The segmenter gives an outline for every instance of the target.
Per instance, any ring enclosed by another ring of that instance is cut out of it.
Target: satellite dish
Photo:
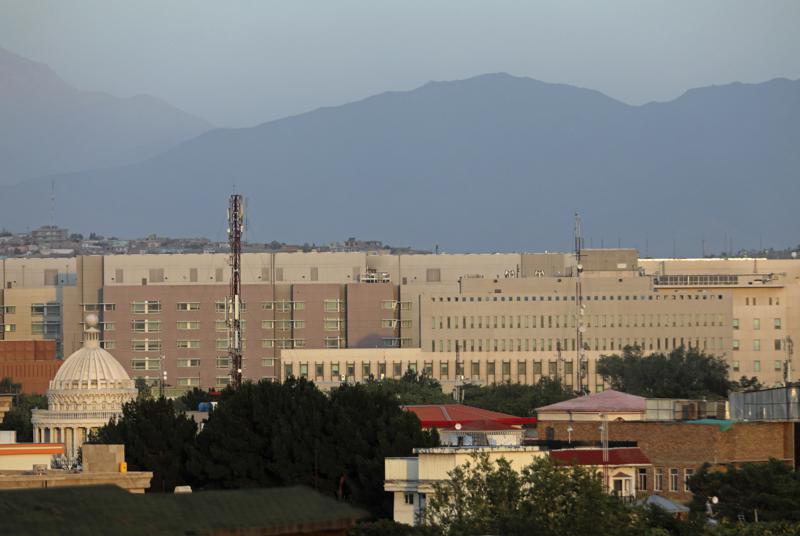
[[[457,430],[461,430],[462,429],[462,425],[460,423],[456,423],[455,425],[455,429]]]

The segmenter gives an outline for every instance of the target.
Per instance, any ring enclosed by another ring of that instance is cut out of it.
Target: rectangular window
[[[230,384],[230,376],[217,376],[215,379],[215,387],[220,388],[222,388]]]
[[[739,372],[740,370],[740,361],[733,361],[732,364],[732,368],[734,372]]]
[[[3,327],[3,331],[6,332],[16,332],[16,324],[4,324]]]
[[[184,377],[182,378],[178,378],[177,385],[183,387],[198,387],[200,384],[200,377]]]
[[[178,330],[200,330],[200,321],[177,321],[176,325]]]
[[[760,319],[758,318],[754,318],[753,321],[753,330],[760,330]]]
[[[231,362],[230,357],[226,356],[217,356],[215,362],[215,367],[218,369],[229,369],[231,366]]]
[[[132,339],[131,342],[131,349],[136,352],[159,351],[162,349],[162,344],[160,339]]]
[[[736,339],[732,340],[732,348],[734,351],[738,351],[740,348],[740,341]]]
[[[200,367],[200,359],[194,358],[181,358],[176,360],[176,364],[178,368],[195,368]]]
[[[781,360],[775,360],[774,363],[774,370],[776,371],[780,371],[783,369],[783,365]]]
[[[761,348],[760,339],[754,339],[753,342],[753,351],[760,351]]]
[[[689,480],[690,480],[694,473],[694,469],[691,469],[687,468],[684,472],[684,491],[689,492],[691,491],[689,484]]]
[[[754,372],[760,372],[761,370],[761,364],[760,360],[755,360],[753,363],[753,368]]]
[[[774,342],[774,350],[780,351],[782,347],[782,339],[775,339]]]
[[[261,306],[262,310],[273,310],[274,308],[274,303],[270,301],[268,302],[262,302]]]
[[[262,358],[261,363],[262,367],[274,367],[275,365],[275,358]]]
[[[134,332],[139,332],[152,333],[161,331],[161,320],[133,320],[131,324],[131,330]]]
[[[273,320],[262,320],[261,324],[261,328],[264,329],[270,329],[268,330],[274,329],[275,324]]]
[[[674,492],[678,492],[679,478],[679,470],[676,468],[671,468],[670,471],[670,491]]]
[[[774,321],[774,329],[779,330],[781,329],[781,319],[779,318],[775,318]]]
[[[346,308],[345,300],[333,299],[326,299],[323,303],[323,308],[325,312],[345,312]]]
[[[654,491],[658,492],[663,491],[663,484],[664,472],[663,468],[655,468],[654,485]]]
[[[161,312],[161,302],[157,300],[145,300],[143,301],[137,301],[131,302],[131,312],[135,314],[155,314]]]
[[[195,349],[200,348],[200,340],[176,340],[177,348],[186,349]]]
[[[178,302],[176,305],[178,311],[198,311],[200,308],[200,302]]]
[[[3,306],[0,310],[2,310],[3,314],[15,314],[16,312],[16,306],[12,305],[6,305],[8,306]]]
[[[648,483],[647,481],[648,477],[647,472],[647,468],[637,468],[637,490],[642,492],[647,491],[648,487]]]
[[[733,320],[732,318],[732,327],[734,330],[738,330],[740,327],[739,320],[738,318],[734,318]]]

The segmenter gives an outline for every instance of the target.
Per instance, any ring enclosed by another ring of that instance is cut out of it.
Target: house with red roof
[[[414,405],[404,406],[405,410],[413,412],[419,418],[422,428],[426,429],[435,428],[439,431],[441,445],[462,446],[506,446],[521,445],[525,434],[524,425],[536,424],[536,418],[530,417],[520,417],[459,404],[441,404],[439,405]]]
[[[550,457],[557,462],[572,465],[579,465],[595,469],[603,480],[604,487],[611,493],[618,496],[628,498],[635,498],[638,490],[646,490],[648,470],[652,467],[652,463],[639,447],[617,447],[608,449],[596,448],[582,448],[555,450],[550,451]]]
[[[646,408],[646,398],[613,390],[606,390],[601,392],[579,397],[542,407],[536,409],[538,419],[542,421],[601,421],[605,419],[612,421],[640,421],[645,420]]]

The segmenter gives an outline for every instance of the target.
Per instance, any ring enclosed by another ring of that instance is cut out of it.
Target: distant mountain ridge
[[[206,121],[185,113],[154,97],[140,96],[121,99],[103,93],[80,91],[70,86],[46,65],[31,61],[0,47],[0,184],[6,184],[44,175],[128,164],[151,157],[212,128]]]
[[[652,255],[699,255],[701,240],[718,250],[727,236],[738,247],[764,243],[796,243],[800,230],[796,207],[800,184],[800,82],[778,79],[760,84],[733,84],[691,90],[673,101],[630,106],[592,90],[497,73],[454,82],[433,82],[411,91],[386,93],[337,107],[329,107],[249,128],[212,130],[148,160],[130,166],[58,176],[59,206],[70,207],[89,202],[93,210],[81,213],[66,211],[58,222],[83,231],[95,230],[101,218],[104,231],[130,236],[154,232],[173,235],[206,235],[220,239],[227,196],[234,186],[249,199],[249,235],[254,241],[325,242],[352,236],[381,239],[389,243],[463,251],[569,249],[572,213],[582,212],[588,244],[635,246]],[[47,206],[49,178],[0,190],[0,210],[9,217],[29,225],[41,224]]]

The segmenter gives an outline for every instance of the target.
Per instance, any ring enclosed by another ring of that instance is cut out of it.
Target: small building
[[[646,398],[609,389],[601,392],[579,397],[535,409],[539,420],[548,421],[601,421],[605,419],[612,421],[618,420],[631,421],[640,421],[645,419],[646,405]]]
[[[476,422],[493,422],[515,426],[519,426],[536,424],[537,420],[535,417],[520,417],[460,404],[428,404],[426,405],[407,405],[402,408],[413,413],[419,418],[422,429],[454,427],[457,423],[463,425]]]
[[[67,460],[64,455],[65,449],[63,444],[26,443],[18,444],[0,445],[0,490],[17,490],[35,488],[47,488],[110,485],[115,486],[131,493],[143,493],[150,486],[153,473],[148,471],[129,472],[124,462],[124,445],[83,445],[83,464],[81,468],[72,468],[61,465]],[[54,464],[60,468],[51,468]]]
[[[13,471],[31,471],[35,467],[49,468],[53,456],[64,455],[64,448],[63,444],[43,443],[36,444],[26,443],[16,443],[16,431],[0,431],[0,472]]]
[[[605,488],[612,494],[625,499],[632,499],[637,497],[637,489],[636,482],[640,475],[645,475],[652,466],[650,461],[640,448],[633,447],[626,448],[610,448],[605,451],[601,448],[584,448],[555,450],[550,452],[550,457],[562,463],[584,466],[595,469],[601,476]]]
[[[537,447],[526,446],[476,447],[457,446],[414,449],[415,457],[385,458],[385,477],[384,490],[393,493],[393,517],[396,522],[414,525],[420,513],[425,507],[427,495],[433,493],[435,484],[449,479],[449,472],[471,460],[473,455],[480,453],[487,453],[491,462],[503,458],[507,459],[513,468],[518,471],[530,464],[538,457],[548,454]]]
[[[780,387],[755,391],[739,392],[731,393],[729,397],[731,418],[735,420],[748,421],[782,421],[789,420],[796,421],[800,420],[800,384],[795,383]]]

